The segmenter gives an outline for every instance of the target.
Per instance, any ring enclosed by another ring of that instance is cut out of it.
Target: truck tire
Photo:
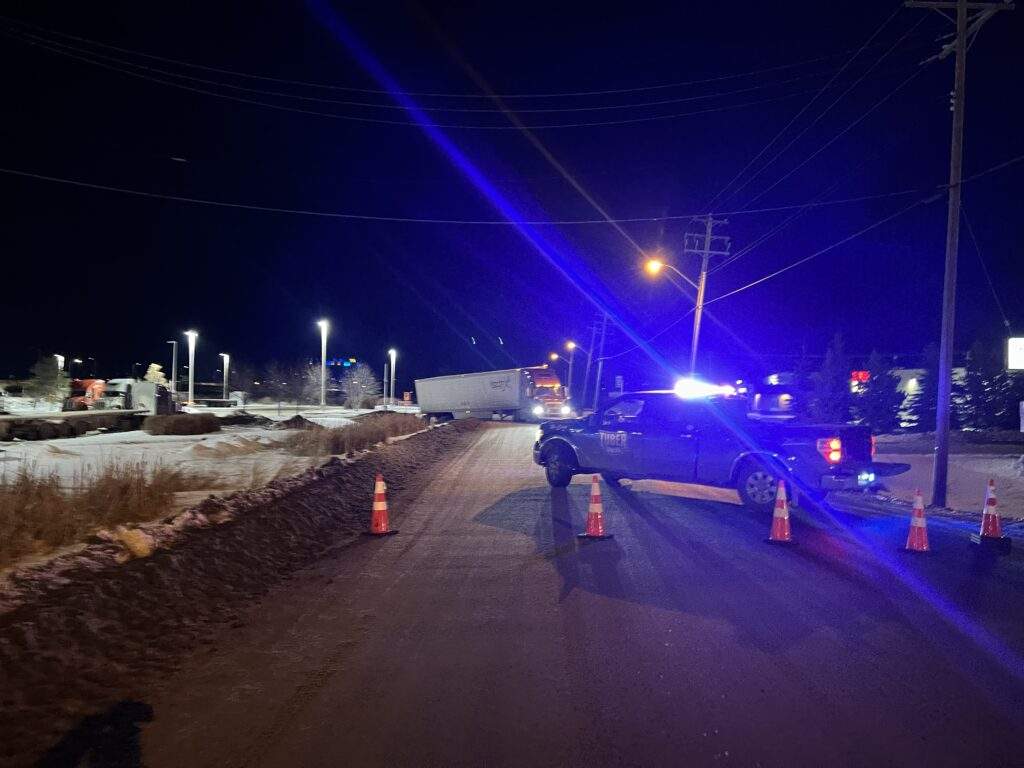
[[[771,467],[767,461],[761,460],[746,460],[737,472],[736,487],[743,504],[754,512],[769,514],[773,512],[778,483],[781,473]]]
[[[574,460],[569,450],[565,447],[556,445],[546,449],[544,453],[544,462],[546,479],[551,487],[564,488],[570,483],[576,469]]]

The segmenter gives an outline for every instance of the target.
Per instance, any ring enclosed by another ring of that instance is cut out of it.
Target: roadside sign
[[[1024,337],[1009,337],[1007,344],[1007,370],[1024,370]]]

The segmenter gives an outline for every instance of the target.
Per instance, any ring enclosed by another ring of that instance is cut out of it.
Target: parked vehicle
[[[601,473],[607,482],[617,484],[622,479],[659,479],[736,488],[742,501],[752,509],[768,512],[772,509],[779,480],[786,482],[791,493],[817,497],[831,490],[878,487],[881,478],[908,471],[910,465],[874,462],[874,441],[867,427],[850,425],[802,424],[794,420],[764,419],[749,411],[746,398],[733,396],[684,398],[669,390],[626,394],[616,398],[587,418],[543,423],[533,453],[535,462],[544,467],[548,482],[557,488],[567,485],[576,473]]]
[[[556,374],[546,366],[532,367],[444,376],[415,380],[417,401],[423,414],[444,418],[480,418],[484,419],[505,418],[522,421],[538,421],[571,416],[571,409],[566,399],[565,390]]]

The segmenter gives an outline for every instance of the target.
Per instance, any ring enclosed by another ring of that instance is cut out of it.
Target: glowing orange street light
[[[556,361],[559,359],[559,355],[556,353],[552,352],[551,354],[550,352],[549,358],[552,362]]]
[[[645,262],[644,267],[645,271],[651,276],[655,276],[659,274],[665,265],[663,261],[657,258],[650,258]]]

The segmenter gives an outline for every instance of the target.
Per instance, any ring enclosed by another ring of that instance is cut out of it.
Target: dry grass
[[[392,413],[365,418],[354,424],[336,428],[308,430],[290,436],[282,442],[285,447],[300,455],[309,456],[319,456],[340,455],[364,449],[390,438],[409,434],[423,429],[426,423],[419,417],[409,414]]]
[[[69,487],[63,486],[59,476],[38,474],[31,468],[22,468],[12,476],[0,475],[0,567],[5,567],[24,556],[45,553],[59,547],[81,541],[96,530],[115,527],[120,524],[153,520],[170,511],[175,492],[214,488],[214,477],[161,466],[151,467],[142,462],[111,463],[98,470],[77,472]]]
[[[220,431],[220,421],[214,414],[175,414],[173,415],[159,415],[146,417],[142,427],[145,432],[155,435],[188,435],[205,434]]]

